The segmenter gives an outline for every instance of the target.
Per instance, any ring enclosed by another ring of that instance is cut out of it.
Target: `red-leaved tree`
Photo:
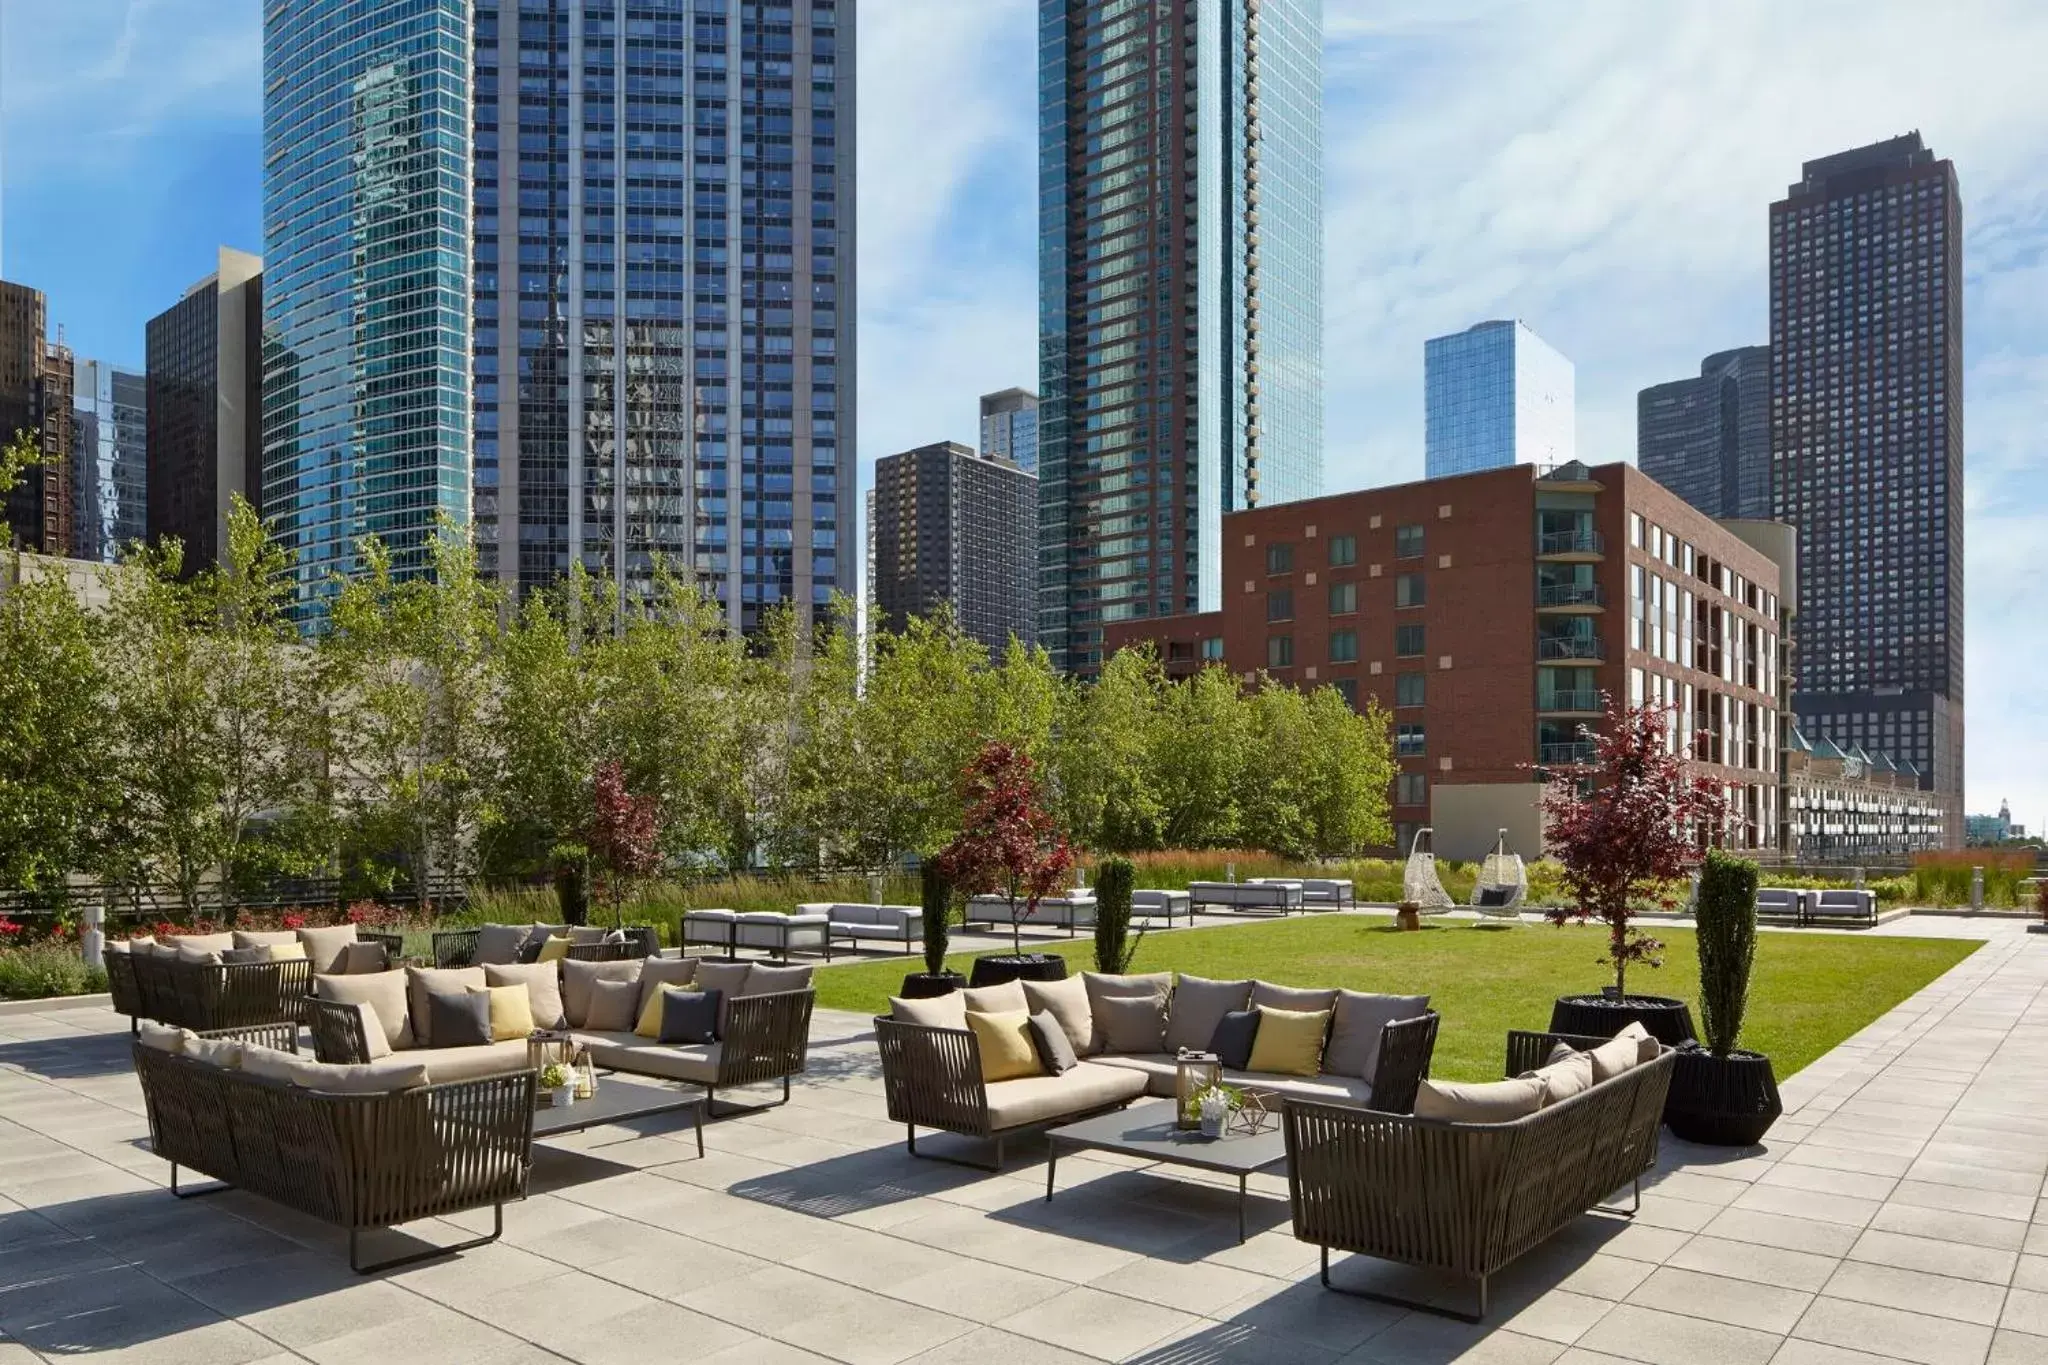
[[[1663,944],[1634,928],[1635,901],[1650,897],[1669,908],[1676,903],[1667,888],[1699,862],[1704,846],[1719,834],[1727,809],[1720,787],[1691,772],[1689,751],[1674,752],[1668,741],[1671,711],[1654,704],[1610,710],[1606,732],[1592,735],[1595,756],[1591,762],[1554,768],[1542,800],[1546,845],[1564,866],[1562,885],[1575,904],[1548,912],[1555,925],[1598,918],[1609,927],[1608,962],[1614,966],[1616,993],[1626,995],[1626,970],[1631,963],[1660,967]]]
[[[623,927],[623,903],[633,882],[651,875],[659,865],[658,827],[658,804],[654,795],[635,796],[628,787],[621,762],[609,759],[598,767],[592,780],[592,809],[585,833],[585,844],[602,892],[613,908],[615,927]]]
[[[1074,853],[1043,804],[1041,784],[1031,757],[1010,744],[990,741],[964,772],[960,795],[966,808],[961,831],[935,858],[941,870],[954,887],[967,895],[997,893],[1007,897],[1013,930],[1013,949],[1021,954],[1021,922],[1035,914],[1039,900],[1057,889],[1074,866]],[[1019,898],[1026,902],[1022,916],[1016,911]]]

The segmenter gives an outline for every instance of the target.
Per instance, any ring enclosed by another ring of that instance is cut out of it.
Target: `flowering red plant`
[[[1721,787],[1691,773],[1688,753],[1670,744],[1671,710],[1655,704],[1611,710],[1607,732],[1591,735],[1596,754],[1591,762],[1555,768],[1542,800],[1545,844],[1563,865],[1562,886],[1575,904],[1548,912],[1554,924],[1598,918],[1610,928],[1607,962],[1614,966],[1616,993],[1625,995],[1626,969],[1633,962],[1660,967],[1663,944],[1633,927],[1635,899],[1651,895],[1669,909],[1677,902],[1663,889],[1698,863],[1705,843],[1719,834],[1727,810]]]
[[[307,917],[303,912],[289,911],[282,914],[279,918],[280,925],[284,929],[296,930],[306,926],[308,922]]]
[[[24,926],[4,916],[0,916],[0,938],[9,938],[21,934],[24,930]]]
[[[605,895],[613,905],[615,924],[623,927],[623,901],[632,882],[651,875],[659,867],[658,802],[652,794],[635,796],[628,787],[622,763],[608,759],[593,775],[591,816],[585,832],[585,843]]]
[[[966,894],[1001,893],[1008,898],[1013,930],[1013,949],[1021,953],[1021,921],[1034,915],[1040,899],[1057,889],[1074,865],[1073,851],[1044,807],[1035,762],[1019,749],[1002,742],[987,743],[964,772],[961,793],[966,810],[961,833],[935,857],[948,882]],[[1015,909],[1020,895],[1026,900],[1022,916]]]

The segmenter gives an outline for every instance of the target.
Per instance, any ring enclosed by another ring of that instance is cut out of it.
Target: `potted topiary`
[[[1697,860],[1696,837],[1720,827],[1727,807],[1719,786],[1691,773],[1686,756],[1670,746],[1670,708],[1645,705],[1612,711],[1606,732],[1591,735],[1593,761],[1550,768],[1542,803],[1545,845],[1563,866],[1562,887],[1572,903],[1547,912],[1553,925],[1600,919],[1610,930],[1606,960],[1614,968],[1614,985],[1595,995],[1561,996],[1554,1005],[1551,1032],[1610,1037],[1631,1022],[1640,1022],[1658,1040],[1674,1047],[1694,1037],[1690,1013],[1682,999],[1627,994],[1628,966],[1660,967],[1663,944],[1634,926],[1641,902],[1654,901],[1669,909],[1677,904],[1666,888],[1689,872]]]
[[[1066,976],[1065,959],[1055,954],[1023,952],[1020,925],[1036,913],[1039,901],[1056,890],[1073,866],[1073,853],[1044,804],[1034,761],[1010,743],[989,742],[966,769],[961,789],[965,811],[961,831],[935,858],[949,882],[964,895],[999,894],[1006,898],[1013,935],[1013,952],[977,957],[969,984],[983,986],[1016,979],[1057,980]]]
[[[1127,858],[1111,857],[1103,860],[1097,870],[1095,938],[1095,960],[1097,970],[1105,974],[1120,975],[1127,973],[1139,945],[1129,935],[1132,912],[1132,893],[1135,876],[1135,867]],[[1137,940],[1142,940],[1143,930],[1141,926]]]
[[[1711,849],[1701,872],[1696,909],[1701,1015],[1706,1044],[1678,1050],[1663,1118],[1677,1137],[1708,1145],[1745,1147],[1758,1143],[1783,1111],[1769,1057],[1737,1048],[1756,945],[1756,893],[1759,873],[1755,862]]]
[[[934,859],[926,859],[920,868],[923,951],[927,971],[908,973],[902,983],[901,996],[907,999],[930,998],[944,995],[964,987],[967,981],[961,974],[947,969],[945,963],[949,941],[952,906],[952,888],[939,864]]]

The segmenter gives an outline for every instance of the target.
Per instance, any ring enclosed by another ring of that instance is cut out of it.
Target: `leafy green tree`
[[[590,807],[589,780],[608,751],[600,674],[594,663],[614,635],[610,593],[578,564],[550,591],[533,593],[503,634],[499,659],[499,736],[502,747],[497,790],[490,804],[497,818],[485,833],[484,866],[512,871],[550,870],[558,879],[581,876],[586,854],[581,842],[581,827]]]
[[[1396,772],[1387,714],[1374,699],[1363,713],[1356,712],[1335,688],[1325,686],[1309,694],[1310,747],[1302,762],[1312,778],[1302,806],[1307,824],[1307,852],[1317,857],[1340,857],[1393,843],[1390,800]]]
[[[1104,852],[1129,852],[1159,846],[1164,811],[1159,773],[1152,767],[1153,743],[1168,684],[1156,654],[1149,648],[1120,650],[1109,658],[1094,682],[1064,688],[1051,761],[1057,808],[1067,827],[1084,847]]]
[[[1238,804],[1242,841],[1285,857],[1298,859],[1310,855],[1312,841],[1309,811],[1319,774],[1308,770],[1316,737],[1306,694],[1289,685],[1262,678],[1258,687],[1244,701],[1248,737],[1239,776]]]
[[[95,623],[60,577],[15,581],[0,594],[0,883],[61,900],[67,877],[96,865],[115,785],[110,779],[108,678]],[[20,579],[18,559],[12,577]]]
[[[1239,838],[1242,779],[1250,736],[1249,709],[1238,680],[1220,665],[1210,665],[1183,683],[1166,688],[1148,735],[1149,765],[1161,805],[1161,837],[1167,848],[1228,848]]]
[[[44,464],[44,457],[37,434],[22,428],[4,446],[0,446],[0,496],[12,492],[25,472]]]

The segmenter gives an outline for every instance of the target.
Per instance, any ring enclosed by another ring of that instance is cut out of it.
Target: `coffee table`
[[[533,1136],[540,1139],[650,1116],[689,1111],[694,1124],[698,1157],[705,1156],[703,1127],[705,1096],[701,1091],[689,1091],[607,1077],[600,1080],[593,1096],[566,1106],[537,1107],[534,1112]]]
[[[1285,1136],[1278,1124],[1264,1133],[1206,1138],[1197,1131],[1179,1129],[1175,1123],[1175,1102],[1167,1100],[1115,1112],[1048,1130],[1047,1202],[1053,1198],[1057,1159],[1062,1145],[1075,1150],[1089,1149],[1115,1152],[1155,1161],[1236,1176],[1239,1184],[1238,1237],[1242,1243],[1246,1235],[1245,1217],[1248,1175],[1286,1160]]]

